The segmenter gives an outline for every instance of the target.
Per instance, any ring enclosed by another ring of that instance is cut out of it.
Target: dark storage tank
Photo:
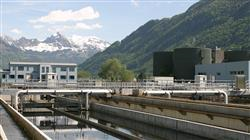
[[[175,79],[181,79],[192,80],[194,79],[195,71],[195,65],[198,64],[211,64],[212,60],[212,50],[208,48],[177,48],[179,49],[175,49],[173,54],[174,72]]]
[[[156,76],[173,76],[173,52],[154,52],[153,59],[153,75]]]
[[[239,61],[246,61],[250,60],[250,51],[244,50],[236,50],[232,51],[226,51],[224,55],[225,55],[225,57],[224,62],[228,62]]]

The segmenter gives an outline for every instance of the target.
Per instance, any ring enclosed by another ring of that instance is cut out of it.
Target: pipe
[[[224,96],[225,104],[228,104],[228,96],[226,92],[222,90],[206,90],[202,91],[190,90],[159,90],[161,91],[157,90],[147,90],[143,92],[146,94],[167,94],[169,99],[170,97],[171,99],[171,94],[183,93],[184,94],[195,94],[193,93],[198,94],[217,94],[215,93],[222,94]]]
[[[225,99],[225,104],[228,104],[228,95],[225,91],[219,90],[219,92],[218,90],[219,94],[223,94],[223,95]]]
[[[89,94],[91,94],[91,92],[87,92],[85,95],[85,110],[88,111],[89,109]]]
[[[106,89],[91,89],[75,90],[71,90],[65,89],[65,90],[43,89],[32,89],[30,90],[20,90],[13,95],[13,107],[16,109],[18,109],[18,102],[17,100],[19,95],[22,94],[48,94],[65,93],[75,93],[86,94],[86,97],[90,97],[87,95],[91,95],[93,92],[96,96],[96,94],[105,94],[105,96],[110,97],[112,96],[110,95],[106,95],[112,93],[112,90]],[[87,107],[88,110],[88,105],[86,105]],[[88,98],[87,101],[85,102],[88,102]]]
[[[170,91],[162,90],[147,90],[143,92],[148,95],[148,94],[153,95],[158,95],[156,94],[164,95],[166,95],[164,94],[168,95],[168,99],[172,98],[171,97]]]

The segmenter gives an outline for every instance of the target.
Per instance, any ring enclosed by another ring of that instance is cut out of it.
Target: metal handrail
[[[211,81],[207,81],[203,83],[198,83],[193,80],[182,80],[168,81],[164,82],[164,84],[152,81],[140,82],[119,82],[99,81],[100,80],[94,81],[88,81],[68,82],[64,82],[56,81],[53,86],[49,87],[46,81],[40,82],[35,81],[37,80],[33,80],[31,81],[20,82],[14,83],[3,83],[2,82],[1,87],[6,88],[11,88],[20,87],[25,89],[36,88],[51,88],[55,89],[64,88],[106,88],[110,89],[123,88],[133,88],[139,89],[137,88],[146,89],[167,89],[165,90],[172,89],[189,90],[194,89],[192,90],[200,89],[204,90],[211,89],[220,89],[227,90],[234,89],[235,85],[234,81],[224,80]],[[246,81],[246,86],[248,90],[249,88],[249,81]]]

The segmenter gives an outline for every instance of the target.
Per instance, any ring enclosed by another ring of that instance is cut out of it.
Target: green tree
[[[83,70],[79,70],[81,71],[78,71],[77,76],[78,74],[78,78],[90,78],[91,77],[91,73],[87,71]]]
[[[102,65],[100,70],[98,74],[101,78],[106,79],[110,81],[132,81],[134,78],[134,73],[131,71],[126,69],[125,65],[121,64],[121,63],[118,59],[114,58],[113,59],[109,59],[105,61]]]
[[[146,76],[145,72],[146,71],[144,71],[140,72],[137,76],[137,81],[141,82],[148,77]]]
[[[122,81],[126,82],[133,81],[134,77],[134,73],[132,71],[124,69],[121,74],[122,80]]]

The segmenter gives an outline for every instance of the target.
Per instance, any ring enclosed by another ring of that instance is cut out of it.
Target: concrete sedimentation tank
[[[173,52],[155,52],[153,58],[153,75],[156,76],[173,76]]]
[[[177,48],[176,50],[175,48],[173,55],[173,59],[174,73],[175,79],[188,79],[192,80],[194,79],[195,71],[195,65],[198,64],[211,64],[212,62],[212,50],[208,48]]]
[[[241,61],[246,61],[250,60],[250,51],[244,50],[236,50],[232,51],[226,51],[224,55],[225,55],[225,57],[224,62],[228,62]]]

